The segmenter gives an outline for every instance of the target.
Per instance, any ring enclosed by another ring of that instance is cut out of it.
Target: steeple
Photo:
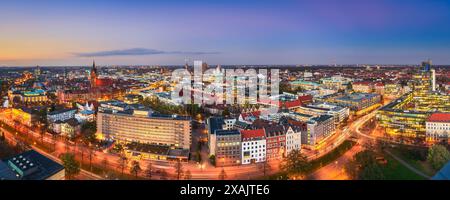
[[[97,72],[96,66],[95,64],[95,60],[93,60],[93,63],[92,68],[90,72],[90,77],[91,87],[96,87],[97,75],[98,77]]]

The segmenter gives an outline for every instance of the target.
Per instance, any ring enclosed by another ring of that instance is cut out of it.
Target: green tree
[[[377,161],[376,158],[375,152],[371,150],[364,150],[364,151],[357,153],[353,158],[345,167],[345,171],[347,172],[348,176],[352,178],[352,179],[369,180],[382,180],[385,178],[380,165]]]
[[[74,154],[66,153],[62,155],[61,159],[63,163],[63,165],[65,169],[65,174],[66,178],[70,180],[71,179],[78,174],[79,174],[80,170],[80,166],[79,162],[76,161],[75,158]]]
[[[303,155],[300,151],[301,150],[292,150],[283,160],[282,164],[280,165],[280,169],[295,176],[296,175],[303,177],[309,172],[311,168],[311,164],[308,162],[307,157]]]
[[[137,178],[140,171],[142,170],[138,161],[132,161],[130,169],[130,173],[135,175],[135,178]]]
[[[436,144],[437,145],[433,145],[428,151],[427,161],[428,161],[435,170],[438,170],[442,168],[446,163],[450,161],[450,153],[446,148],[446,147],[442,145]]]
[[[81,132],[83,141],[84,141],[87,143],[92,143],[90,144],[96,143],[96,135],[95,135],[97,130],[96,123],[94,122],[88,122],[82,125],[80,130]]]

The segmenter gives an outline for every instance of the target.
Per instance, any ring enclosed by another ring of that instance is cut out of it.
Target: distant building
[[[353,82],[352,84],[352,88],[355,92],[364,93],[371,93],[373,91],[374,87],[373,83],[366,81],[362,82]]]
[[[369,109],[373,106],[379,104],[381,100],[381,96],[379,94],[367,93],[353,93],[341,97],[335,98],[334,101],[337,104],[344,107],[348,107],[353,111],[360,111],[369,108]]]
[[[31,89],[29,90],[24,90],[22,91],[18,90],[14,91],[10,90],[8,93],[9,100],[12,102],[14,102],[16,98],[17,99],[21,102],[26,103],[32,103],[43,102],[47,102],[48,100],[45,90],[39,89]]]
[[[65,172],[64,167],[60,164],[44,156],[33,150],[25,152],[6,159],[0,161],[0,180],[65,180]]]

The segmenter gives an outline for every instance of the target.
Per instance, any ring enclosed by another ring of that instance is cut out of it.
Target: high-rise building
[[[122,102],[112,101],[100,105],[99,111],[97,115],[97,135],[101,138],[107,138],[115,140],[122,143],[128,143],[135,142],[145,144],[152,144],[168,146],[176,148],[189,149],[191,144],[191,118],[182,116],[172,115],[165,115],[154,113],[144,108],[131,106]]]
[[[414,142],[418,143],[426,141],[432,142],[439,138],[439,134],[435,134],[429,130],[430,134],[426,135],[427,131],[426,126],[426,122],[429,117],[435,113],[439,112],[446,113],[450,113],[450,95],[441,94],[433,91],[435,89],[435,79],[433,69],[431,69],[431,61],[429,60],[422,63],[421,67],[415,75],[414,73],[412,80],[408,83],[412,91],[404,95],[398,99],[388,104],[379,110],[377,114],[377,118],[380,126],[384,128],[387,136],[395,140]]]

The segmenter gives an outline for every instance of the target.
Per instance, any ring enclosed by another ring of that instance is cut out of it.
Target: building
[[[130,104],[136,104],[140,102],[142,99],[143,101],[143,97],[141,95],[135,94],[127,94],[126,96],[125,94],[124,101],[125,103]]]
[[[385,136],[389,139],[401,142],[413,143],[420,144],[426,142],[434,143],[440,141],[440,135],[443,136],[446,134],[441,134],[446,130],[442,130],[441,122],[432,122],[447,114],[438,114],[430,119],[431,116],[436,113],[450,113],[450,95],[434,91],[433,83],[435,78],[431,68],[431,61],[425,61],[413,76],[408,83],[408,87],[411,88],[411,91],[381,108],[377,113],[377,118],[380,127],[384,128]],[[427,131],[427,122],[430,118],[429,127]]]
[[[335,126],[336,128],[334,121],[333,116],[329,115],[320,115],[322,116],[315,117],[311,119],[307,122],[307,130],[306,137],[304,137],[305,141],[302,139],[302,144],[307,144],[313,146],[321,143],[325,139],[335,133]]]
[[[215,157],[215,163],[217,167],[232,166],[241,164],[241,133],[237,130],[216,130],[212,136],[214,137],[213,141],[215,141],[215,150],[213,154]]]
[[[426,121],[426,140],[430,142],[442,142],[440,141],[448,142],[448,141],[450,134],[450,113],[434,113],[430,115]]]
[[[91,85],[92,88],[97,87],[98,74],[97,69],[95,63],[95,61],[93,61],[93,63],[92,67],[90,71],[90,78],[89,76]]]
[[[347,107],[343,107],[331,104],[324,103],[320,103],[318,104],[311,104],[300,107],[295,110],[296,113],[299,113],[307,115],[316,117],[322,115],[328,114],[333,116],[335,120],[335,123],[338,124],[344,122],[349,117],[350,109]],[[303,120],[306,121],[308,120]]]
[[[189,149],[175,149],[165,145],[148,144],[144,144],[133,142],[125,144],[126,149],[125,153],[127,157],[138,160],[166,161],[172,161],[176,162],[179,161],[184,162],[188,162],[189,158]]]
[[[375,93],[382,95],[386,94],[385,93],[385,86],[382,82],[378,82],[374,84],[374,89]]]
[[[347,95],[335,98],[333,102],[337,104],[338,105],[345,107],[349,107],[352,112],[353,110],[356,114],[361,113],[368,112],[380,106],[381,97],[379,94],[367,93],[354,93],[350,94],[347,94]]]
[[[292,81],[290,82],[291,88],[293,88],[294,89],[299,87],[304,89],[307,90],[318,89],[320,86],[320,84],[315,82],[300,80],[295,80],[297,81]]]
[[[255,130],[242,130],[240,131],[242,139],[242,150],[241,148],[242,154],[242,164],[251,164],[255,163],[264,162],[266,159],[266,144],[265,133],[264,129],[257,129]]]
[[[61,121],[65,121],[71,119],[75,117],[76,109],[72,109],[71,108],[67,109],[63,109],[50,112],[47,115],[47,120],[50,122]]]
[[[152,112],[144,108],[133,108],[126,104],[121,104],[124,102],[117,102],[117,104],[113,106],[106,104],[102,104],[97,115],[97,135],[101,138],[106,139],[110,139],[125,143],[134,142],[146,144],[154,144],[171,146],[177,148],[189,149],[191,144],[191,118],[177,115],[164,115]],[[121,109],[120,104],[126,107],[122,108]]]
[[[21,102],[26,103],[32,103],[47,102],[48,100],[45,90],[41,89],[32,89],[30,90],[19,91],[19,90],[14,91],[12,90],[8,91],[8,96],[10,101],[13,102],[17,99]]]
[[[352,83],[352,87],[353,91],[361,93],[370,93],[374,90],[374,86],[373,83],[367,81],[363,81],[361,82],[354,82]]]
[[[325,88],[337,90],[343,90],[347,89],[349,84],[351,81],[351,79],[337,75],[327,78],[322,78],[321,80],[322,84]]]
[[[35,113],[38,111],[25,107],[21,107],[23,108],[12,108],[11,113],[11,118],[12,120],[24,125],[30,127],[38,121],[38,117]]]
[[[304,132],[303,126],[291,125],[286,127],[286,147],[285,156],[286,156],[293,150],[301,150],[301,138],[302,132]]]
[[[60,133],[61,135],[69,138],[73,138],[78,135],[79,135],[81,130],[81,126],[79,122],[74,118],[72,118],[62,122],[60,125]]]
[[[60,164],[44,156],[33,150],[31,150],[0,161],[0,180],[65,180],[65,172],[64,167]]]
[[[211,117],[206,120],[206,124],[208,132],[208,141],[209,153],[210,155],[214,155],[216,151],[216,143],[217,143],[215,135],[215,131],[217,130],[221,130],[223,129],[224,121],[223,117]]]
[[[286,141],[286,133],[285,126],[281,125],[278,125],[272,124],[264,128],[266,136],[266,158],[268,161],[281,159],[285,155]]]

